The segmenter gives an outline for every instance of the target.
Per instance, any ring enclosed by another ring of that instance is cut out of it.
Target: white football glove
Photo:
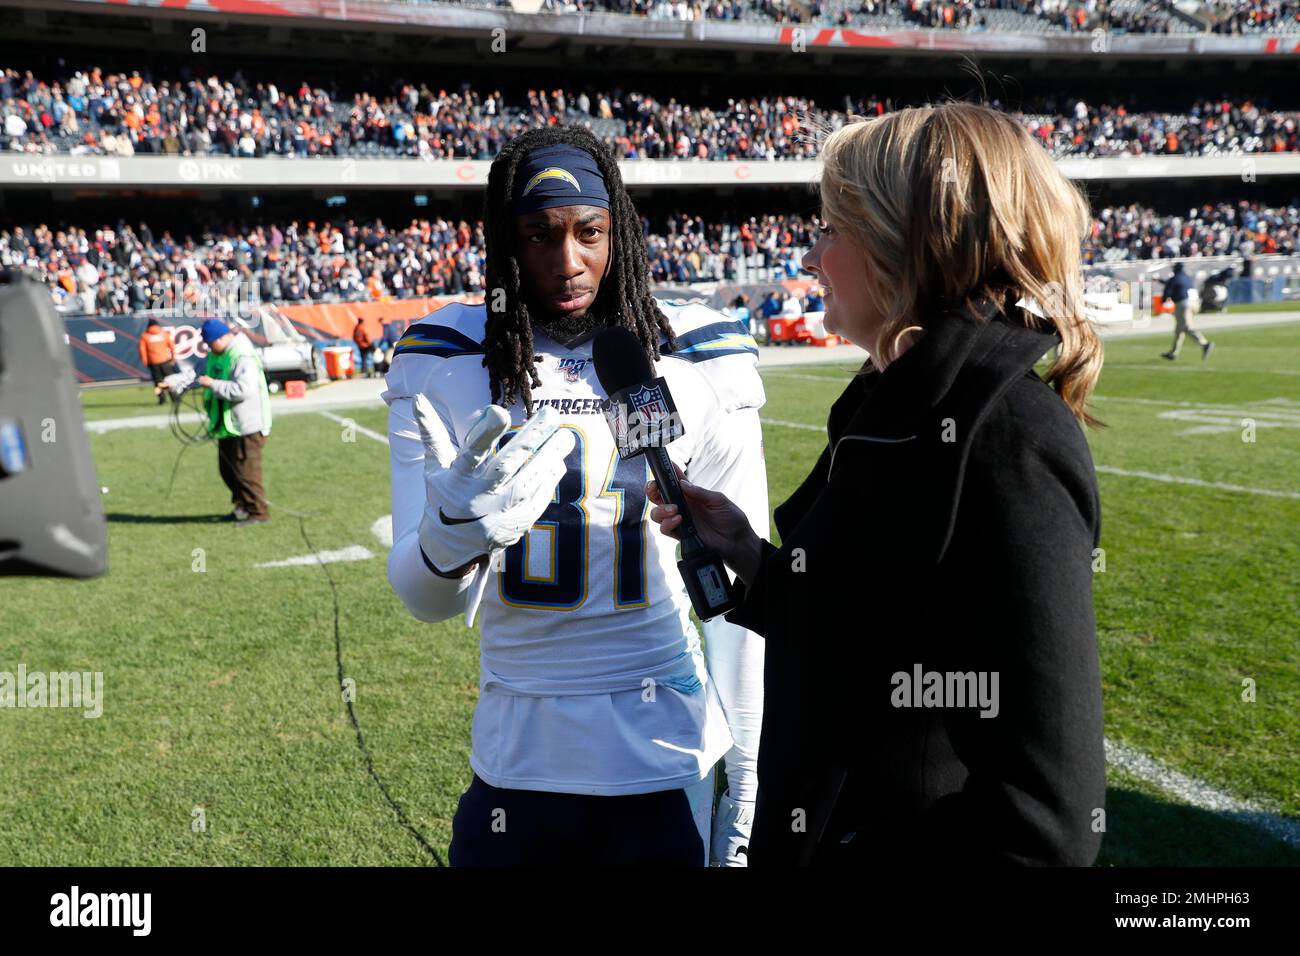
[[[490,557],[518,541],[534,524],[553,499],[556,485],[566,470],[565,459],[576,443],[571,432],[556,425],[556,413],[547,406],[537,411],[498,453],[492,450],[511,422],[507,411],[499,406],[489,405],[471,426],[459,453],[428,398],[418,393],[412,403],[425,451],[426,503],[418,531],[419,545],[431,563],[441,571],[453,571],[485,555]],[[484,568],[465,618],[471,623],[488,571]]]
[[[711,843],[711,858],[714,865],[726,867],[746,867],[748,863],[748,848],[754,813],[754,804],[732,801],[729,790],[719,796],[713,819]]]

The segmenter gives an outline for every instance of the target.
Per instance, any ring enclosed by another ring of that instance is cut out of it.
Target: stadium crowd
[[[13,227],[0,229],[0,269],[26,270],[45,281],[63,311],[83,313],[125,313],[173,305],[176,287],[237,282],[244,296],[275,303],[383,299],[479,292],[483,289],[484,246],[482,224],[436,218],[411,220],[405,227],[390,228],[380,219],[360,224],[350,220],[262,225],[232,224],[183,236],[123,222],[92,228]],[[1138,204],[1100,209],[1083,250],[1085,263],[1235,253],[1249,256],[1300,251],[1300,206],[1272,208],[1247,201],[1200,206],[1184,216],[1163,216]],[[677,212],[655,225],[644,219],[651,275],[658,282],[672,284],[699,281],[773,281],[798,275],[801,254],[816,241],[817,217],[768,215],[718,222]]]
[[[482,224],[437,219],[414,219],[404,228],[390,229],[379,219],[359,225],[351,219],[330,223],[292,221],[286,225],[227,226],[180,237],[167,230],[155,232],[147,223],[53,230],[45,225],[0,229],[0,268],[27,271],[45,281],[62,311],[122,314],[154,307],[173,307],[176,287],[237,282],[241,296],[280,303],[398,298],[480,292],[483,288],[484,246]],[[643,223],[648,239],[651,272],[657,281],[672,282],[745,278],[752,272],[766,279],[798,274],[798,258],[811,243],[817,220],[791,216],[752,217],[740,223],[710,223],[684,215],[671,217],[663,233],[650,233],[648,219]]]
[[[1242,34],[1260,31],[1279,31],[1300,32],[1300,2],[1296,0],[1201,0],[1204,4],[1212,9],[1216,15],[1216,21],[1212,28],[1213,32],[1224,34]]]
[[[1101,29],[1140,33],[1192,32],[1198,29],[1194,22],[1173,17],[1169,0],[543,0],[542,10],[555,13],[608,12],[644,16],[648,18],[689,21],[708,19],[885,28],[911,27],[963,30],[1023,29],[1073,32]],[[1215,32],[1240,33],[1273,28],[1282,20],[1297,18],[1295,0],[1202,0],[1201,9]]]
[[[1186,216],[1160,216],[1150,209],[1136,204],[1104,208],[1097,212],[1091,237],[1084,246],[1085,262],[1238,254],[1248,257],[1257,255],[1294,254],[1300,250],[1300,206],[1272,207],[1244,200],[1234,203],[1205,204],[1190,210]]]
[[[767,160],[812,158],[817,147],[800,123],[835,129],[853,115],[875,117],[904,105],[886,97],[846,98],[829,109],[801,96],[750,96],[715,105],[690,104],[618,88],[601,92],[531,89],[511,103],[499,90],[434,90],[425,84],[400,83],[385,95],[365,92],[344,96],[302,83],[295,89],[281,89],[273,83],[252,83],[241,76],[153,80],[136,71],[126,74],[90,68],[52,82],[8,68],[0,72],[0,148],[29,154],[116,155],[345,156],[396,156],[432,159],[491,159],[509,138],[536,125],[585,122],[625,159]],[[1187,155],[1300,151],[1300,110],[1278,110],[1255,99],[1193,99],[1183,110],[1143,111],[1133,102],[1091,103],[1075,97],[1049,96],[1011,112],[1054,156]]]

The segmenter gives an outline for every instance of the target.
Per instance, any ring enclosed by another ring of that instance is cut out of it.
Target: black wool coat
[[[761,568],[728,619],[766,637],[765,706],[758,762],[759,790],[748,856],[752,867],[867,865],[1091,865],[1100,847],[1105,789],[1101,689],[1092,590],[1094,550],[1099,545],[1100,507],[1095,471],[1081,427],[1060,397],[1035,374],[1032,366],[1059,340],[1006,318],[986,299],[937,317],[924,337],[881,373],[859,374],[836,401],[828,418],[829,445],[803,484],[774,512],[783,547],[765,543]],[[984,676],[985,703],[977,704],[974,682]]]

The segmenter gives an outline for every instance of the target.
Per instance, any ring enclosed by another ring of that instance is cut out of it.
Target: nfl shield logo
[[[638,413],[646,424],[652,423],[668,415],[667,403],[660,387],[656,386],[644,386],[631,393],[629,397],[634,410]]]

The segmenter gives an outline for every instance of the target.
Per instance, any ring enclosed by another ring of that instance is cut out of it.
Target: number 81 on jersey
[[[602,573],[612,545],[613,607],[621,610],[648,606],[646,538],[648,531],[648,502],[644,487],[650,476],[643,457],[622,459],[610,439],[610,459],[602,470],[601,483],[593,496],[588,494],[590,439],[582,428],[565,425],[575,436],[575,446],[566,459],[566,472],[557,485],[555,497],[529,532],[506,550],[498,585],[501,602],[514,607],[572,611],[586,603],[589,591],[589,568],[594,560]],[[612,528],[593,522],[588,506],[592,497],[612,499],[615,513]],[[516,428],[501,437],[501,445],[508,443]]]

